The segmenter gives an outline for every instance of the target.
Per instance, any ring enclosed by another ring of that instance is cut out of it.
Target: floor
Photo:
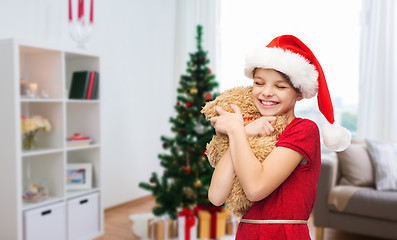
[[[155,203],[153,198],[149,197],[145,197],[141,199],[136,201],[135,201],[130,204],[123,205],[119,207],[113,208],[105,211],[105,231],[104,235],[94,240],[137,240],[140,238],[132,233],[131,226],[132,222],[128,219],[131,214],[146,213],[150,212],[153,207]],[[383,239],[369,237],[353,234],[348,233],[326,228],[324,231],[324,240],[381,240]],[[313,240],[315,240],[315,227],[313,226],[313,222],[309,218],[309,226],[310,234]]]

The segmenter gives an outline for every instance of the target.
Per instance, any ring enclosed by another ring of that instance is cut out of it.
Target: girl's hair
[[[294,88],[296,92],[300,94],[302,93],[300,89],[295,87],[292,83],[292,81],[291,81],[289,76],[284,73],[274,69],[274,70],[280,74],[280,76],[281,74],[283,78]]]

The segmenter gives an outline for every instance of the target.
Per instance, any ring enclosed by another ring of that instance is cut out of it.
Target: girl
[[[218,163],[213,174],[208,195],[211,202],[215,205],[222,205],[230,193],[234,176],[237,176],[248,199],[254,202],[252,206],[240,221],[236,239],[310,239],[307,222],[314,205],[321,164],[320,135],[316,124],[310,120],[295,117],[294,111],[295,103],[305,98],[310,98],[318,94],[318,98],[320,110],[331,124],[334,122],[332,105],[321,66],[308,47],[295,37],[290,35],[285,35],[275,38],[266,48],[257,50],[246,57],[245,75],[253,79],[253,102],[263,116],[244,127],[243,120],[240,110],[237,106],[232,105],[234,112],[230,113],[218,108],[219,117],[212,118],[211,122],[218,134],[226,134],[229,138],[229,148]],[[287,116],[288,125],[278,139],[277,146],[261,164],[253,153],[248,143],[248,137],[269,135],[273,130],[274,116],[283,114]],[[345,148],[346,143],[345,138],[338,138],[336,146],[337,150]]]

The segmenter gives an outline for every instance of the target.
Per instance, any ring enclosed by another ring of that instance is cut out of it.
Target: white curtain
[[[358,136],[373,139],[389,141],[397,141],[397,20],[397,2],[394,0],[384,0],[380,1],[367,0],[363,0],[361,48],[360,65],[360,76],[358,130]]]
[[[177,0],[176,9],[177,7],[175,46],[175,78],[174,85],[176,90],[179,82],[180,75],[186,73],[187,63],[189,59],[189,53],[196,51],[196,26],[199,24],[203,26],[203,41],[202,45],[204,50],[208,52],[207,56],[210,60],[209,66],[213,73],[217,74],[217,67],[219,59],[218,55],[219,47],[218,48],[219,40],[218,30],[220,15],[220,0]]]

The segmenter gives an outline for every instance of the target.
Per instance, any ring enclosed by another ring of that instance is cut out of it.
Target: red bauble
[[[185,174],[188,175],[189,175],[191,171],[190,166],[186,166],[182,168],[185,170]]]
[[[205,148],[202,152],[202,155],[206,157],[207,157],[207,150]]]
[[[207,101],[212,100],[213,97],[211,93],[206,93],[205,96],[205,98]]]
[[[191,107],[192,105],[192,103],[191,102],[187,102],[186,105],[186,107]]]
[[[180,104],[179,100],[176,104],[178,107]]]
[[[209,67],[208,72],[210,75],[212,72],[212,71]]]

